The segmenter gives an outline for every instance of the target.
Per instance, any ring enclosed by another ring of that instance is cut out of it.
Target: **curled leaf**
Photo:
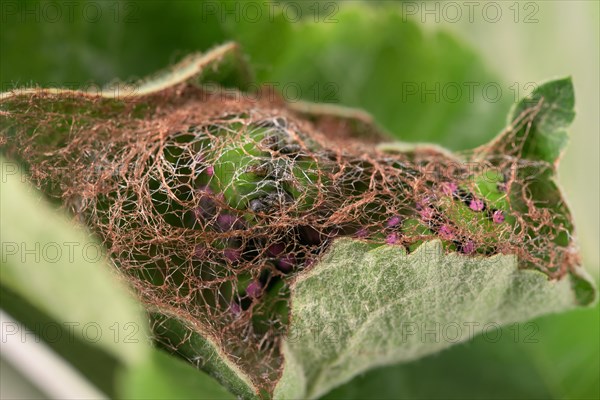
[[[205,84],[209,82],[248,82],[234,45],[225,45],[204,56],[194,56],[127,96],[48,90],[8,93],[1,98],[4,153],[27,164],[31,180],[85,223],[101,238],[114,262],[151,314],[158,343],[205,369],[242,397],[315,397],[371,366],[417,358],[469,338],[462,333],[452,341],[431,342],[397,336],[404,323],[506,323],[593,302],[596,290],[580,271],[570,214],[554,181],[552,131],[563,119],[550,117],[557,107],[571,108],[568,79],[541,86],[537,103],[525,108],[496,142],[469,152],[454,154],[432,146],[403,147],[373,145],[374,140],[386,137],[363,112],[336,107],[301,104],[290,107],[273,93],[249,93]],[[318,341],[309,333],[315,329],[336,342]]]

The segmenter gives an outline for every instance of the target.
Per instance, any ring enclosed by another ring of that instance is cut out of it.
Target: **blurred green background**
[[[562,161],[559,178],[575,216],[585,267],[599,279],[600,182],[598,113],[600,106],[599,2],[586,1],[514,2],[374,2],[368,5],[358,2],[247,2],[143,1],[63,2],[3,1],[1,5],[0,52],[1,91],[38,85],[77,88],[106,84],[116,79],[133,81],[178,61],[190,52],[203,51],[230,39],[240,42],[258,83],[277,85],[286,97],[361,107],[372,113],[378,122],[400,140],[435,142],[457,151],[485,143],[503,129],[510,105],[529,92],[535,83],[570,74],[575,82],[577,118],[571,129],[571,143]],[[537,329],[533,343],[506,327],[498,343],[481,338],[413,363],[374,370],[331,392],[329,398],[599,398],[600,322],[597,307],[533,320]]]

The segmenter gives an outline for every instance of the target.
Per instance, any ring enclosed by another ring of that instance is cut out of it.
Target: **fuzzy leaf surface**
[[[296,281],[292,289],[292,296],[290,336],[284,346],[286,361],[284,372],[275,393],[276,398],[318,398],[332,388],[373,367],[412,360],[444,349],[456,343],[469,339],[483,329],[529,319],[542,314],[562,311],[576,306],[577,302],[569,279],[550,281],[540,272],[518,269],[515,256],[499,255],[487,258],[475,258],[453,253],[444,255],[440,241],[426,242],[408,256],[401,247],[383,246],[373,249],[358,240],[339,240],[316,267]]]

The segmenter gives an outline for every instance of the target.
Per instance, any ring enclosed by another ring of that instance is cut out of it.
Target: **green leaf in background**
[[[490,330],[489,334],[477,336],[473,341],[453,347],[443,352],[410,363],[375,369],[328,393],[322,399],[360,399],[367,398],[390,399],[404,398],[423,399],[508,399],[550,398],[555,399],[597,399],[600,392],[599,380],[595,372],[599,369],[600,345],[597,339],[600,334],[600,305],[592,308],[538,318],[524,324],[512,324],[497,331]]]
[[[400,14],[400,6],[388,3],[385,7],[372,7],[356,2],[341,2],[334,21],[307,18],[295,23],[279,14],[269,21],[230,23],[225,25],[233,38],[241,44],[257,74],[258,81],[278,86],[289,99],[300,98],[311,101],[335,103],[364,109],[371,113],[377,121],[398,139],[406,141],[435,142],[453,150],[470,148],[483,143],[492,138],[503,126],[510,99],[498,95],[504,88],[495,76],[487,70],[477,55],[451,35],[442,31],[424,29],[411,19]]]
[[[97,88],[118,79],[125,81],[135,80],[161,69],[192,53],[213,47],[227,40],[219,25],[219,20],[214,16],[202,17],[202,5],[196,2],[174,1],[169,3],[128,1],[98,2],[81,0],[68,3],[57,2],[55,7],[44,1],[14,2],[5,6],[0,27],[2,45],[0,49],[0,68],[2,79],[2,93],[14,87],[35,86],[77,89],[88,87]],[[61,15],[55,19],[53,12],[58,9]]]
[[[236,399],[233,395],[206,374],[201,373],[187,362],[171,356],[161,351],[154,350],[149,361],[135,369],[131,369],[122,375],[119,384],[120,389],[119,393],[121,398],[132,399],[207,399],[214,400],[221,399],[225,400]]]
[[[598,340],[600,336],[600,304],[593,308],[577,310],[573,312],[538,319],[531,322],[538,325],[540,333],[538,342],[527,343],[522,341],[516,348],[525,354],[552,393],[554,398],[583,399],[597,399],[600,394],[600,381],[597,373],[600,369],[600,344]]]
[[[362,108],[372,113],[379,123],[401,140],[436,142],[450,149],[465,149],[484,143],[504,126],[504,118],[511,102],[508,96],[498,95],[507,89],[484,65],[479,56],[447,32],[426,29],[400,13],[400,5],[371,6],[357,2],[325,3],[318,18],[313,10],[303,10],[305,18],[295,18],[292,12],[283,15],[284,5],[271,3],[252,3],[263,6],[260,19],[244,18],[235,1],[206,2],[172,1],[166,7],[159,2],[129,2],[99,3],[73,2],[74,15],[56,20],[21,18],[22,4],[8,11],[1,27],[0,67],[4,92],[10,88],[36,85],[75,88],[96,87],[117,79],[131,81],[172,64],[192,52],[203,51],[229,40],[236,40],[241,44],[257,76],[257,82],[278,88],[288,99],[335,103]],[[101,19],[85,18],[82,9],[100,9]],[[43,3],[28,0],[27,7],[41,9]],[[23,48],[30,49],[23,58]]]
[[[109,397],[116,396],[114,381],[122,362],[112,354],[105,351],[91,340],[87,340],[74,334],[72,330],[72,325],[81,324],[77,321],[56,319],[51,317],[46,313],[32,305],[27,299],[0,285],[1,308],[10,315],[18,318],[18,323],[28,330],[36,335],[37,339],[46,343],[52,350],[89,380],[91,384]],[[111,330],[103,333],[108,336],[119,339],[119,334],[125,333]],[[89,325],[89,338],[95,339],[97,333],[94,326]],[[129,341],[129,336],[136,328],[128,325],[130,329],[120,339]],[[29,339],[33,339],[33,334]]]

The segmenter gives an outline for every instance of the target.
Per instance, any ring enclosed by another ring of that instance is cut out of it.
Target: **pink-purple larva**
[[[360,238],[365,238],[369,235],[369,231],[365,228],[364,227],[359,229],[358,229],[355,234],[355,237]]]
[[[426,208],[431,206],[431,202],[432,200],[431,196],[427,196],[419,200],[417,200],[416,205],[416,209],[419,210]]]
[[[401,221],[401,217],[399,216],[393,216],[386,222],[386,226],[389,228],[391,228],[397,226]]]
[[[296,260],[294,256],[290,255],[285,255],[285,256],[278,260],[276,264],[277,268],[281,271],[285,273],[290,272],[295,264],[296,264]]]
[[[260,296],[262,292],[263,286],[260,281],[254,280],[256,281],[253,281],[248,285],[246,289],[246,294],[251,298],[255,298],[253,299],[260,297]]]
[[[447,240],[452,240],[454,237],[454,231],[449,225],[445,224],[440,227],[438,232],[441,238]]]
[[[425,207],[419,210],[419,214],[423,220],[427,221],[433,219],[435,212],[433,208],[428,206]]]
[[[480,199],[475,198],[470,201],[469,208],[474,211],[478,212],[483,210],[485,206],[483,201]]]
[[[208,166],[207,168],[206,166],[205,173],[209,176],[213,176],[214,174],[214,167],[212,166]]]
[[[223,253],[225,258],[231,262],[235,262],[241,259],[241,250],[239,249],[230,248],[226,248]]]
[[[220,214],[217,218],[217,224],[218,228],[222,231],[227,231],[235,229],[239,229],[241,225],[241,221],[236,217],[230,214]]]
[[[458,185],[454,182],[443,182],[441,185],[442,192],[447,196],[451,196],[456,193],[457,193],[458,189]]]
[[[396,244],[398,241],[398,236],[396,233],[392,233],[388,235],[387,234],[386,240],[386,244]]]
[[[216,211],[216,205],[214,199],[214,193],[209,186],[202,186],[196,190],[198,198],[198,206],[193,210],[195,218],[200,221],[204,218],[209,218],[213,217]]]
[[[237,303],[236,302],[232,302],[229,307],[229,310],[233,316],[237,317],[241,314],[242,310],[241,306]]]
[[[270,245],[267,249],[267,254],[271,257],[276,257],[280,255],[285,249],[285,245],[282,243],[275,243]]]
[[[468,240],[462,245],[461,250],[464,254],[470,254],[474,253],[475,249],[475,245],[474,241],[470,240]]]
[[[505,221],[505,217],[503,212],[500,210],[495,210],[492,216],[493,222],[499,224],[504,222]]]
[[[202,260],[206,258],[208,254],[208,252],[206,246],[201,244],[199,244],[194,247],[193,257],[197,260]]]

